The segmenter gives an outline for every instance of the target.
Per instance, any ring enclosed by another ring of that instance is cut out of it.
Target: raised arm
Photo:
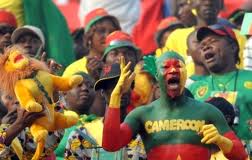
[[[110,151],[114,151],[118,150],[129,143],[132,137],[133,133],[130,127],[130,126],[125,123],[120,124],[120,106],[121,96],[129,89],[132,82],[134,78],[134,73],[132,73],[129,69],[131,63],[128,63],[125,67],[125,62],[123,57],[122,56],[120,66],[121,70],[121,74],[116,86],[113,91],[110,98],[109,106],[106,113],[105,118],[103,133],[103,138],[102,147],[106,150]]]

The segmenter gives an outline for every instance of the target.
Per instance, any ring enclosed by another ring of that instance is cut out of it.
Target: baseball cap
[[[135,45],[132,40],[131,36],[128,34],[124,32],[120,31],[115,31],[111,33],[106,37],[106,46],[103,56],[103,60],[109,52],[114,49],[124,47],[129,47],[137,51],[139,50]]]
[[[114,16],[110,15],[109,14],[105,9],[101,8],[96,8],[98,9],[95,9],[89,12],[85,17],[84,28],[85,26],[85,32],[88,32],[93,25],[98,21],[104,18],[108,18],[117,19]]]
[[[45,38],[42,31],[37,27],[29,25],[25,25],[25,26],[20,27],[15,30],[12,35],[11,38],[12,43],[14,43],[15,44],[19,38],[21,36],[25,34],[30,33],[34,34],[39,37],[40,41],[41,40],[43,48],[45,45]]]
[[[166,18],[161,21],[158,26],[157,29],[155,37],[155,39],[158,43],[159,42],[163,33],[169,30],[174,30],[178,28],[184,28],[184,25],[175,17],[171,16],[171,17]]]
[[[118,79],[120,76],[120,64],[116,63],[113,64],[108,66],[103,67],[103,69],[100,76],[99,80],[95,83],[94,89],[97,90],[105,88],[107,85],[107,84],[111,82],[111,80]]]
[[[198,29],[197,34],[196,36],[198,41],[202,41],[204,38],[210,34],[213,34],[221,36],[226,36],[234,40],[235,41],[237,41],[235,34],[232,29],[232,28],[218,24],[214,24],[216,25],[212,25],[207,27],[202,27]]]

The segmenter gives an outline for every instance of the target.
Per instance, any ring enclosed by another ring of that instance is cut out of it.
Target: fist
[[[201,129],[200,134],[204,135],[203,136],[203,138],[201,140],[202,143],[209,144],[218,144],[219,141],[220,143],[221,137],[221,136],[218,131],[216,127],[212,124],[208,124],[210,125],[204,125]]]
[[[26,111],[31,112],[41,112],[42,110],[42,106],[38,103],[33,101],[29,101],[26,105],[25,107]]]
[[[71,87],[73,87],[77,86],[82,83],[83,79],[83,77],[79,75],[75,75],[70,78],[70,82],[69,82]]]

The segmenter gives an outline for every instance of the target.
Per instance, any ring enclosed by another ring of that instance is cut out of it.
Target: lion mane
[[[6,71],[4,65],[5,67],[6,60],[7,62],[9,56],[12,51],[17,50],[21,52],[19,53],[25,53],[24,49],[21,47],[17,45],[13,45],[15,46],[10,47],[5,50],[3,55],[0,55],[0,90],[13,97],[15,97],[15,95],[14,88],[17,81],[23,79],[30,77],[35,71],[41,70],[49,72],[49,70],[46,64],[45,63],[30,57],[27,54],[26,56],[29,60],[29,64],[23,69],[20,70],[18,69],[14,71],[10,72]]]

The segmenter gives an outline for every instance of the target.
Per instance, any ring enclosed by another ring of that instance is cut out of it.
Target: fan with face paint
[[[157,59],[156,63],[157,67],[158,79],[161,90],[161,95],[165,95],[171,99],[175,99],[177,97],[181,96],[183,93],[187,75],[185,65],[184,59],[178,54],[176,52],[170,51],[165,53]]]

